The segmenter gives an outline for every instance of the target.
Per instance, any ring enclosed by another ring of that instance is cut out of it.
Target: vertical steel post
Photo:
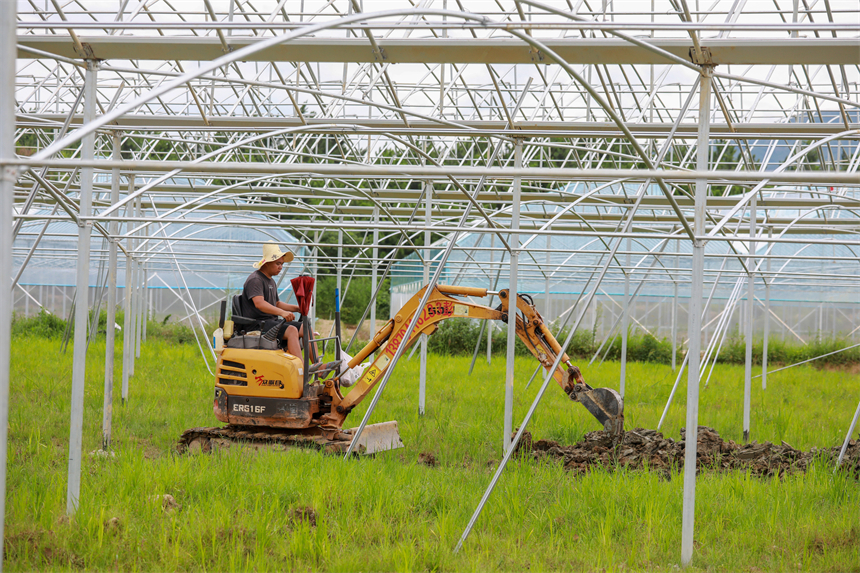
[[[374,220],[373,237],[373,243],[371,268],[372,288],[371,292],[376,292],[378,276],[377,270],[379,234],[379,206],[374,204],[373,215]],[[371,305],[370,312],[370,323],[368,340],[372,339],[376,331],[376,301],[374,300]]]
[[[492,321],[483,321],[487,323],[487,346],[486,350],[487,354],[487,364],[490,365],[492,358],[492,336],[494,325]],[[491,234],[490,248],[489,253],[489,268],[491,269],[493,265],[494,253],[495,234]],[[488,306],[492,304],[493,297],[488,295]],[[499,265],[499,273],[501,269],[501,259]],[[499,274],[497,273],[497,278]]]
[[[129,346],[129,377],[133,376],[135,371],[137,351],[137,339],[138,307],[140,303],[138,297],[139,292],[137,287],[138,279],[138,266],[136,257],[132,255],[131,262],[131,282],[129,286],[131,298],[131,325],[132,329],[130,333]],[[141,214],[141,198],[138,198],[132,202],[133,206],[132,212],[134,217],[140,218]],[[136,252],[139,242],[137,238],[131,238],[132,249]]]
[[[136,340],[136,334],[137,330],[136,325],[137,313],[136,311],[138,302],[136,285],[137,281],[137,264],[134,254],[130,260],[130,270],[128,287],[129,291],[130,311],[131,315],[130,322],[131,329],[128,334],[128,355],[129,377],[134,376],[135,364]],[[131,211],[132,217],[139,217],[138,200],[133,200],[131,204]],[[137,239],[136,234],[130,238],[129,242],[131,246],[132,252],[136,252]]]
[[[628,339],[629,319],[629,297],[630,275],[630,253],[632,246],[632,242],[630,236],[626,240],[626,248],[624,276],[624,295],[622,311],[622,325],[621,329],[622,339],[619,394],[624,398],[625,392]]]
[[[749,238],[747,263],[748,267],[748,278],[746,323],[745,328],[746,341],[745,358],[744,399],[743,424],[744,442],[749,442],[750,430],[751,402],[752,354],[754,317],[754,287],[755,275],[754,270],[755,260],[754,256],[755,252],[756,214],[756,195],[752,196],[749,206],[750,217],[749,224]]]
[[[766,262],[766,271],[767,277],[765,280],[765,308],[764,313],[763,336],[762,367],[762,390],[766,389],[767,385],[768,352],[770,301],[770,294],[771,280],[770,276],[771,268],[771,257],[769,256]],[[768,226],[768,240],[772,239],[773,226]],[[769,245],[768,254],[772,256],[773,252],[770,242]]]
[[[103,431],[102,450],[109,450],[111,442],[111,436],[114,372],[115,342],[115,330],[117,298],[117,245],[115,237],[118,233],[118,221],[111,220],[108,227],[110,237],[108,241],[108,299],[107,304],[105,369],[104,388],[103,415]],[[111,185],[111,205],[116,204],[119,200],[120,169],[116,167],[112,170]],[[119,132],[113,132],[112,136],[113,150],[113,161],[121,161],[121,140]]]
[[[518,297],[517,281],[518,275],[518,252],[520,241],[518,230],[519,229],[521,201],[521,177],[514,177],[512,186],[513,198],[511,207],[510,264],[510,280],[508,304],[508,317],[505,392],[504,423],[504,452],[507,453],[511,445],[514,380],[516,329],[516,324]],[[515,169],[522,168],[522,139],[518,137],[515,141]]]
[[[316,284],[318,280],[318,274],[320,250],[319,246],[320,242],[320,231],[314,231],[314,242],[311,273]],[[312,328],[314,327],[316,310],[316,304],[313,304],[309,310],[311,320],[310,323]]]
[[[688,355],[689,359],[688,374],[683,501],[681,563],[685,567],[690,564],[693,554],[695,502],[697,438],[698,419],[702,306],[705,241],[701,238],[705,233],[704,221],[708,188],[708,179],[697,178],[695,185],[694,234],[689,311],[688,329],[689,339]],[[709,135],[711,100],[710,93],[710,82],[712,75],[712,67],[702,66],[700,78],[700,94],[697,151],[697,171],[704,171],[708,169],[709,161]]]
[[[81,169],[80,214],[81,218],[78,231],[78,246],[76,272],[76,295],[70,427],[67,493],[67,514],[71,515],[75,513],[79,502],[82,447],[82,435],[88,323],[89,299],[88,295],[89,281],[90,246],[92,222],[86,220],[92,213],[93,168],[85,167]],[[88,59],[85,77],[84,126],[95,119],[96,101],[97,61]],[[94,156],[95,134],[91,133],[83,138],[81,145],[81,158],[85,161],[92,161]]]
[[[134,265],[136,269],[135,274],[136,279],[135,288],[135,306],[136,310],[135,319],[135,359],[140,357],[143,315],[145,302],[143,288],[143,278],[144,270],[141,256]],[[142,199],[140,199],[138,205],[138,216],[142,216]],[[142,243],[142,239],[138,239],[135,244],[139,247]],[[140,237],[144,237],[144,230],[138,232]],[[189,300],[192,294],[189,291]]]
[[[551,297],[550,288],[550,280],[551,274],[550,270],[551,260],[551,235],[547,234],[546,237],[546,260],[545,283],[545,306],[544,310],[545,316],[545,320],[549,320],[553,316],[550,310]]]
[[[676,270],[674,272],[675,277],[673,281],[673,296],[671,318],[672,323],[671,328],[672,356],[672,371],[676,372],[677,344],[677,326],[678,304],[678,283],[677,276],[679,272],[679,258],[677,254],[680,249],[680,240],[675,240],[676,254],[674,258],[674,266]]]
[[[343,232],[340,228],[337,235],[338,241],[337,255],[336,272],[336,294],[338,308],[340,304],[340,293],[342,292],[342,277],[343,255]],[[306,335],[302,338],[307,338],[307,333]]]
[[[144,262],[141,267],[143,276],[142,294],[143,310],[141,334],[141,343],[146,343],[147,325],[151,312],[151,303],[148,285],[148,271]]]
[[[336,296],[339,306],[340,302],[340,293],[342,292],[342,277],[343,255],[343,232],[340,228],[337,234],[338,244],[337,251],[336,274],[336,293],[338,293]]]
[[[432,222],[432,206],[433,184],[429,181],[425,181],[425,216],[424,247],[423,284],[426,286],[429,282],[430,277],[431,241],[431,235],[429,228]],[[419,383],[418,411],[419,416],[423,416],[425,412],[428,338],[425,333],[420,336],[420,360]]]
[[[133,248],[133,241],[130,236],[126,243],[128,253],[125,258],[124,295],[123,353],[123,374],[121,394],[121,398],[123,405],[127,401],[129,381],[132,369],[131,358],[131,346],[133,342],[133,310],[132,305],[133,265],[131,253]],[[131,173],[129,180],[128,195],[134,194],[135,176]],[[132,213],[133,203],[129,203],[126,213]],[[126,226],[126,232],[129,228],[130,222]]]
[[[342,292],[342,276],[343,254],[343,231],[339,229],[337,235],[338,241],[336,271],[336,288]]]
[[[0,161],[15,158],[14,141],[15,124],[16,42],[17,2],[0,1]],[[12,292],[4,286],[0,291],[0,555],[3,555],[4,541],[8,425],[11,340]],[[12,277],[12,265],[14,189],[16,178],[16,169],[0,165],[0,276]],[[0,559],[0,573],[4,567]]]

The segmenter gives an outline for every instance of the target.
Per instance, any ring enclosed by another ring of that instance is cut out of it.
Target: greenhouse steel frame
[[[67,510],[73,514],[79,497],[84,369],[91,266],[106,268],[94,302],[116,309],[118,264],[126,268],[126,343],[123,353],[123,399],[145,329],[149,270],[155,263],[174,265],[185,288],[176,287],[209,365],[205,327],[183,275],[201,264],[191,246],[198,231],[216,226],[287,229],[307,252],[300,264],[315,275],[369,276],[377,292],[401,249],[412,251],[419,280],[435,285],[452,256],[460,262],[456,279],[510,287],[543,282],[548,306],[551,279],[578,285],[564,318],[572,338],[600,297],[619,306],[615,323],[625,347],[634,301],[647,281],[663,280],[671,306],[672,341],[678,336],[679,298],[686,298],[687,329],[687,349],[688,384],[686,444],[696,444],[699,384],[708,364],[718,354],[735,309],[741,307],[747,344],[743,431],[749,438],[753,327],[759,312],[766,342],[771,322],[799,336],[769,305],[774,287],[814,292],[820,303],[839,302],[855,336],[860,286],[860,8],[855,0],[695,1],[428,0],[415,4],[362,0],[204,0],[176,7],[168,0],[33,0],[0,2],[0,274],[15,284],[30,261],[63,258],[76,261],[75,335]],[[457,547],[465,542],[548,385],[547,377],[512,441],[513,330],[508,328],[504,456]],[[0,483],[4,489],[12,290],[0,293]],[[681,563],[693,559],[696,447],[686,450]],[[113,374],[105,375],[105,446],[109,445]],[[228,255],[208,264],[240,274],[250,263]],[[338,257],[324,256],[320,233],[337,230]],[[70,248],[57,252],[38,247],[44,237],[68,240]],[[359,428],[360,434],[388,382],[389,368]],[[77,236],[50,230],[58,221],[75,223]],[[26,221],[42,227],[24,234],[33,244],[15,243]],[[582,243],[571,252],[552,246],[572,237]],[[168,225],[188,226],[194,233],[166,235]],[[422,367],[419,409],[424,410],[426,368]],[[91,250],[91,236],[102,237],[108,248]],[[722,311],[712,300],[720,288],[725,293]],[[358,247],[358,256],[344,258],[343,247]],[[39,306],[38,294],[14,287]],[[364,314],[376,325],[373,300]],[[482,238],[464,247],[465,235]],[[857,425],[859,405],[845,443]],[[606,293],[612,282],[624,293]]]

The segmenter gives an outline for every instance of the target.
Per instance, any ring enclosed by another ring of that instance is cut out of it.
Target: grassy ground
[[[5,566],[10,571],[58,569],[192,571],[561,570],[670,570],[679,564],[682,480],[676,472],[669,481],[647,473],[597,471],[579,478],[568,474],[557,465],[520,460],[510,464],[461,553],[452,551],[501,456],[504,360],[480,361],[469,378],[467,357],[430,357],[426,416],[417,416],[418,359],[400,365],[371,421],[399,420],[405,449],[353,461],[302,451],[280,453],[231,450],[210,455],[178,456],[172,448],[182,429],[216,423],[211,413],[212,379],[194,346],[152,341],[144,346],[126,405],[114,407],[114,458],[84,456],[80,507],[72,521],[65,518],[71,354],[56,353],[57,341],[21,337],[13,342]],[[758,571],[860,571],[859,482],[820,464],[808,473],[779,480],[703,473],[697,482],[695,570]],[[856,374],[800,367],[770,376],[767,392],[753,384],[752,439],[787,442],[802,449],[841,444],[858,399]],[[743,367],[719,365],[701,397],[700,423],[716,428],[724,438],[741,439]],[[669,366],[629,364],[626,407],[627,426],[656,427],[674,378]],[[569,402],[557,388],[550,388],[530,427],[534,436],[572,442],[597,426],[581,406]],[[104,342],[96,342],[90,349],[85,407],[84,452],[100,447]],[[518,358],[515,421],[522,419],[540,383],[524,389],[535,362]],[[583,371],[591,385],[617,387],[618,364],[610,363]],[[663,431],[675,438],[684,422],[685,387],[682,382]],[[172,494],[182,509],[165,511],[153,495]],[[419,454],[427,452],[440,462],[434,468],[418,463]],[[365,411],[356,409],[350,420],[357,425]]]

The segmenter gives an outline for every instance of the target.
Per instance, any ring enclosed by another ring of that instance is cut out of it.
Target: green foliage
[[[842,350],[853,345],[852,341],[836,337],[825,337],[817,336],[804,345],[797,341],[782,340],[777,338],[770,338],[768,344],[768,364],[792,364],[821,356],[825,356],[814,361],[814,365],[820,367],[825,365],[840,366],[860,363],[860,347],[853,348],[827,356],[823,355]],[[735,329],[727,337],[720,352],[717,362],[736,364],[745,364],[746,346],[745,337]],[[763,353],[763,339],[754,339],[752,347],[752,360],[754,365],[761,365]]]
[[[641,334],[632,332],[628,335],[627,352],[627,361],[650,362],[665,364],[671,364],[672,347],[670,341],[665,338],[657,340],[653,335],[647,333]],[[619,334],[612,339],[601,351],[601,356],[605,355],[608,360],[620,360],[622,345],[621,335]],[[585,353],[593,355],[597,350],[596,346],[593,351]],[[683,355],[679,348],[678,355]]]
[[[47,338],[61,338],[65,332],[67,326],[67,322],[53,314],[49,313],[41,308],[39,313],[33,316],[29,317],[17,314],[13,314],[11,324],[11,333],[13,338],[28,336],[33,336]]]
[[[433,353],[449,355],[473,354],[480,328],[480,323],[464,319],[452,319],[440,323],[439,329],[430,337],[428,347]],[[666,339],[659,340],[648,334],[631,334],[628,338],[628,360],[671,364],[671,343]],[[593,332],[581,330],[575,333],[567,351],[570,356],[580,359],[590,359],[598,349],[600,341],[596,340]],[[494,331],[492,348],[494,354],[505,354],[507,346],[507,330],[504,324],[503,329]],[[621,355],[621,337],[617,336],[601,350],[601,355],[605,352],[609,360],[619,360]],[[518,337],[516,343],[516,354],[525,356],[531,354]],[[570,332],[566,329],[554,336],[562,344]],[[486,348],[486,327],[481,347]]]
[[[373,286],[370,277],[354,277],[350,282],[345,298],[341,302],[341,319],[344,324],[355,325],[361,318],[373,293]],[[316,311],[318,317],[327,319],[334,316],[335,304],[336,276],[321,276],[316,283]],[[377,317],[388,317],[390,306],[390,279],[387,278],[379,292],[376,303]],[[347,278],[342,278],[342,284],[345,290],[347,284]]]
[[[39,314],[29,317],[18,315],[13,315],[12,326],[12,337],[38,337],[50,339],[62,338],[67,328],[67,321],[42,309]],[[147,326],[147,338],[162,340],[172,344],[196,344],[193,331],[189,325],[168,322],[169,314],[163,321],[149,320]],[[97,339],[104,339],[107,327],[107,313],[105,309],[100,310]],[[115,324],[122,327],[124,323],[124,311],[119,307],[116,312]],[[116,329],[116,337],[118,341],[123,339],[124,332],[120,329]],[[69,333],[74,334],[74,323]],[[92,320],[92,310],[89,318]]]
[[[452,551],[501,459],[504,362],[479,360],[468,377],[469,356],[431,356],[428,363],[426,413],[417,416],[418,360],[402,360],[379,402],[371,421],[398,420],[405,448],[345,462],[342,457],[301,451],[252,451],[234,447],[206,455],[177,455],[174,446],[183,429],[217,425],[212,413],[212,378],[195,347],[152,338],[142,348],[124,405],[114,390],[112,456],[88,455],[101,447],[105,343],[98,339],[89,349],[85,384],[81,494],[77,511],[70,521],[65,515],[71,356],[21,339],[12,342],[5,545],[5,565],[9,571],[470,571],[671,571],[680,564],[682,475],[676,467],[665,473],[596,470],[584,475],[573,475],[557,463],[525,458],[512,458],[460,553]],[[855,571],[858,560],[857,481],[822,461],[805,474],[756,479],[742,472],[715,474],[703,469],[697,480],[696,549],[689,571]],[[857,381],[849,374],[800,368],[770,377],[767,392],[753,387],[751,418],[753,440],[785,441],[798,448],[838,446],[852,417]],[[628,427],[655,428],[675,378],[668,366],[636,362],[627,367],[626,414]],[[708,387],[701,392],[700,423],[717,429],[724,438],[741,440],[743,367],[718,365]],[[599,426],[585,410],[551,385],[528,427],[533,436],[571,443]],[[515,365],[514,420],[521,421],[540,387],[524,388],[535,362],[518,359]],[[594,386],[618,387],[618,363],[582,368],[586,380]],[[662,431],[677,440],[684,419],[685,376]],[[367,410],[368,398],[351,413],[347,425],[356,425]],[[171,494],[182,509],[165,510],[157,496]],[[420,454],[431,454],[439,463],[433,468],[419,462]],[[121,379],[121,361],[116,361],[114,379]]]
[[[428,338],[428,351],[442,355],[470,355],[474,352],[479,328],[470,319],[449,319],[439,324],[437,331]],[[502,343],[501,349],[505,347],[505,336],[497,333],[493,341],[493,351],[496,352]],[[517,339],[517,352],[527,351],[525,347]],[[486,328],[482,339],[486,341]],[[482,342],[482,348],[486,349],[486,343]]]
[[[147,325],[147,339],[156,339],[165,341],[171,344],[196,344],[196,340],[193,330],[189,325],[175,322],[171,323],[166,321],[162,322],[150,320]],[[209,344],[209,337],[200,341],[204,344]],[[198,339],[200,336],[198,329]],[[206,333],[211,335],[211,332]]]
[[[15,153],[22,156],[32,156],[39,148],[39,142],[35,133],[28,131],[24,131],[16,138],[15,145]]]
[[[792,364],[841,350],[853,345],[851,341],[843,338],[817,336],[805,344],[795,341],[771,338],[768,345],[768,364]],[[474,351],[480,329],[480,322],[463,318],[442,321],[437,330],[429,339],[428,348],[431,353],[450,356],[471,355]],[[628,361],[671,364],[672,347],[668,338],[658,339],[647,333],[631,332],[628,338]],[[13,315],[12,335],[16,337],[29,336],[48,338],[62,338],[68,322],[43,310],[33,317]],[[371,295],[371,280],[361,276],[354,279],[341,309],[344,324],[357,324]],[[186,323],[169,322],[169,315],[162,320],[149,320],[147,327],[147,337],[168,341],[173,344],[197,344],[192,328]],[[581,330],[576,332],[567,349],[567,354],[580,360],[590,360],[598,350],[602,341],[597,339],[594,332]],[[735,330],[728,335],[721,348],[717,361],[724,364],[744,364],[746,353],[745,338]],[[335,277],[321,277],[317,284],[317,315],[324,318],[334,315],[334,293],[336,281]],[[860,363],[860,346],[814,360],[813,366],[845,366]],[[495,325],[491,353],[504,356],[507,346],[507,325]],[[621,356],[621,336],[617,335],[600,349],[600,357],[617,362]],[[390,296],[386,282],[377,301],[377,316],[384,317],[389,314]],[[761,365],[763,346],[762,339],[755,339],[752,352],[754,365]],[[103,338],[106,331],[107,310],[101,309],[97,336]],[[515,351],[517,356],[531,356],[524,344],[517,337]],[[115,323],[123,326],[123,309],[117,308]],[[558,341],[563,344],[569,330],[554,333]],[[485,355],[487,330],[485,326],[480,351]],[[677,361],[683,360],[684,349],[678,348]],[[364,342],[359,340],[352,348],[361,348]],[[123,332],[117,329],[117,340],[122,340]]]
[[[716,144],[711,146],[710,163],[711,168],[717,170],[735,170],[741,158],[741,152],[736,146],[726,141],[724,144]],[[744,188],[737,185],[724,186],[720,185],[711,185],[709,193],[714,196],[735,195],[740,194],[744,192]]]

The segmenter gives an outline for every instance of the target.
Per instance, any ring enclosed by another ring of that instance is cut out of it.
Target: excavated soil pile
[[[682,440],[677,442],[655,430],[637,428],[626,432],[620,444],[614,447],[607,433],[602,431],[589,432],[579,443],[567,446],[548,440],[533,441],[529,433],[525,432],[517,448],[518,453],[540,459],[548,458],[562,461],[566,470],[582,474],[597,466],[611,470],[622,467],[655,471],[668,478],[672,467],[683,468],[685,452],[684,430],[681,431]],[[780,445],[754,442],[744,445],[722,439],[714,428],[698,426],[697,468],[714,471],[749,470],[756,476],[776,476],[806,471],[813,459],[820,458],[835,464],[842,446],[821,449],[813,448],[806,452],[798,450],[784,442]],[[841,468],[860,478],[860,440],[850,440]]]

